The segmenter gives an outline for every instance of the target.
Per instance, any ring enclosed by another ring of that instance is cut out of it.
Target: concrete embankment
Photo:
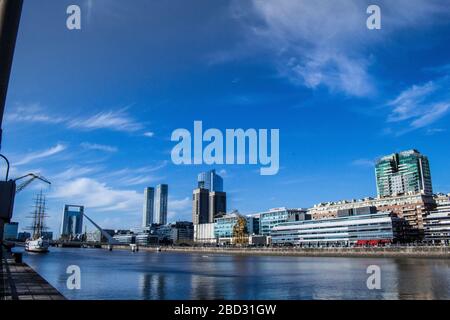
[[[382,247],[360,248],[232,248],[210,247],[160,247],[161,252],[189,253],[212,254],[256,255],[285,256],[325,257],[405,257],[428,258],[450,258],[450,247],[414,247]],[[139,247],[139,251],[146,251],[155,252],[159,250],[155,247]],[[114,249],[123,249],[130,250],[130,246],[121,245],[119,246],[114,246]]]

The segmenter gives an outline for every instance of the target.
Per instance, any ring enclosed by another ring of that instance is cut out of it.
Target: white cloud
[[[113,226],[125,228],[132,227],[129,221],[142,213],[143,194],[135,191],[121,188],[114,188],[94,178],[78,177],[79,178],[58,181],[48,198],[52,199],[85,206],[87,212],[111,214],[118,213],[124,217],[116,220]],[[168,217],[169,221],[182,220],[191,220],[191,209],[192,203],[190,198],[177,199],[169,197],[168,206]],[[100,225],[106,225],[110,226],[110,224],[103,221]],[[109,216],[104,219],[109,219]]]
[[[67,169],[52,176],[52,180],[59,181],[67,181],[76,178],[84,176],[93,174],[98,171],[102,169],[101,168],[95,167],[88,167],[74,166]]]
[[[89,150],[100,151],[114,153],[118,151],[118,148],[113,146],[99,144],[84,142],[85,143],[81,143],[81,146],[86,149]]]
[[[31,163],[32,162],[44,159],[50,157],[59,153],[63,151],[67,148],[65,145],[61,144],[57,144],[57,145],[51,148],[42,151],[30,153],[22,157],[17,161],[13,163],[15,166],[19,166]]]
[[[143,135],[146,137],[150,137],[148,138],[154,137],[155,133],[154,135],[154,132],[145,132]]]
[[[448,111],[450,108],[450,102],[448,103],[438,103],[431,106],[429,111],[426,113],[422,115],[417,119],[412,122],[411,125],[414,128],[421,128],[433,123],[444,116]]]
[[[95,179],[83,177],[61,183],[56,186],[54,192],[51,193],[50,198],[61,199],[67,202],[84,205],[87,210],[94,210],[98,212],[111,212],[136,213],[134,214],[140,213],[142,206],[143,196],[135,191],[133,190],[115,189],[109,186],[105,183],[100,182]]]
[[[169,198],[168,203],[168,220],[172,221],[177,220],[190,220],[193,218],[191,217],[192,211],[192,202],[191,198],[187,197],[183,199],[175,199]]]
[[[144,127],[128,115],[126,114],[124,110],[119,110],[117,111],[104,111],[96,114],[96,115],[86,118],[78,118],[71,120],[68,124],[69,128],[75,128],[89,131],[99,129],[107,129],[116,131],[129,132],[134,132],[142,129]]]
[[[393,110],[388,119],[389,122],[394,122],[406,120],[417,116],[421,114],[421,110],[420,106],[426,99],[429,95],[437,90],[436,84],[431,81],[423,85],[413,85],[412,87],[405,90],[394,100],[388,103],[388,105],[393,107]]]
[[[147,185],[156,181],[161,180],[161,178],[159,177],[154,176],[150,175],[141,175],[135,176],[131,175],[133,176],[127,176],[120,179],[117,181],[121,184],[130,186],[141,185],[146,184]]]
[[[362,158],[363,159],[357,159],[351,162],[353,166],[368,167],[374,167],[375,165],[375,160]]]
[[[126,168],[109,172],[102,175],[100,177],[102,180],[107,181],[114,180],[117,184],[133,186],[145,184],[147,185],[164,179],[164,177],[154,174],[158,171],[162,169],[167,166],[168,161],[164,161],[159,164],[153,166],[149,166],[134,168]]]
[[[382,7],[382,31],[376,32],[367,30],[366,23],[368,16],[366,12],[369,2],[357,0],[335,0],[331,1],[289,0],[270,1],[252,0],[249,5],[240,1],[235,1],[232,9],[235,19],[242,22],[247,34],[248,44],[242,47],[270,52],[274,55],[275,65],[282,76],[286,77],[294,83],[314,89],[323,86],[334,92],[341,92],[353,96],[368,96],[376,91],[375,79],[370,76],[369,69],[372,62],[371,47],[385,41],[391,34],[400,30],[408,31],[418,25],[422,27],[445,20],[449,14],[445,1],[435,1],[419,0],[412,2],[407,0],[389,1],[380,1],[376,3]],[[228,57],[225,53],[221,57]]]
[[[414,85],[400,93],[395,99],[386,104],[393,109],[387,119],[388,123],[399,123],[408,122],[408,129],[401,131],[402,134],[412,130],[422,128],[432,124],[446,115],[450,110],[450,93],[448,89],[450,86],[450,76],[445,76],[420,85]]]
[[[37,103],[27,105],[21,104],[16,105],[12,112],[6,112],[5,117],[5,121],[9,122],[28,123],[56,124],[64,123],[67,120],[63,117],[51,116],[45,113],[41,105]]]
[[[37,103],[25,105],[19,104],[10,112],[5,114],[5,121],[13,123],[31,123],[54,124],[63,124],[69,128],[89,131],[101,129],[105,129],[122,132],[135,132],[143,129],[145,127],[126,113],[126,109],[114,110],[109,110],[103,111],[91,116],[70,118],[46,113],[43,107]],[[150,132],[145,133],[150,135]]]

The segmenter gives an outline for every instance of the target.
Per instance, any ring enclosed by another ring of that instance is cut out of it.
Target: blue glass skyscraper
[[[198,188],[200,188],[208,190],[211,192],[223,192],[223,181],[222,177],[217,174],[215,170],[211,170],[209,171],[203,172],[198,175]]]
[[[167,224],[168,197],[168,185],[166,184],[161,184],[156,187],[155,193],[154,206],[154,214],[153,223],[164,225]]]

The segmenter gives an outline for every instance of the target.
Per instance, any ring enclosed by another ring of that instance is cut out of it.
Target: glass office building
[[[439,203],[435,211],[430,212],[430,214],[424,218],[424,225],[425,241],[435,243],[446,244],[446,245],[450,244],[450,200],[448,201]]]
[[[144,189],[144,197],[143,214],[142,227],[146,227],[150,226],[153,222],[154,204],[154,196],[155,196],[154,192],[154,188],[148,187]]]
[[[280,224],[272,229],[271,235],[273,244],[284,245],[284,244],[301,245],[352,245],[365,243],[369,241],[374,242],[395,242],[402,241],[405,227],[405,221],[394,216],[389,212],[381,212],[372,214],[349,216],[337,218],[319,220],[299,221],[288,222]]]
[[[167,224],[168,197],[168,185],[166,184],[161,184],[156,187],[154,202],[154,214],[153,223],[163,225]]]
[[[386,156],[377,161],[375,169],[376,173],[377,192],[379,197],[394,196],[403,194],[420,193],[427,195],[432,195],[432,185],[430,168],[428,158],[416,150],[410,150]]]
[[[233,229],[237,222],[239,217],[242,216],[237,213],[231,213],[219,218],[215,219],[214,230],[214,234],[215,238],[233,238]],[[250,216],[244,217],[247,221],[247,231],[248,235],[256,234],[258,227],[254,225],[258,222],[256,218]]]
[[[307,210],[305,209],[289,209],[282,207],[284,208],[277,208],[268,210],[270,211],[260,213],[258,214],[259,218],[259,234],[267,236],[270,235],[272,228],[282,223],[290,221],[298,221],[302,220],[309,219],[310,216],[306,214]]]
[[[197,180],[198,184],[198,188],[205,189],[211,192],[223,192],[223,178],[217,174],[215,170],[211,170],[209,171],[200,173]]]
[[[65,205],[62,222],[61,229],[61,236],[74,236],[82,234],[83,232],[82,228],[83,224],[84,210],[84,206],[69,205]]]

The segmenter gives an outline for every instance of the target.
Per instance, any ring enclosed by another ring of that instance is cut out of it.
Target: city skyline
[[[67,8],[67,1],[25,2],[5,115],[3,151],[11,160],[13,178],[21,173],[40,172],[52,181],[53,187],[47,190],[51,217],[48,224],[54,232],[60,228],[60,211],[65,203],[79,203],[84,205],[93,219],[105,228],[141,226],[144,187],[167,182],[171,187],[168,203],[168,220],[191,220],[193,182],[199,172],[215,169],[226,179],[228,208],[250,213],[278,206],[309,207],[322,201],[359,198],[376,194],[373,168],[376,157],[415,148],[429,157],[435,192],[450,192],[450,174],[446,164],[450,98],[447,90],[449,82],[448,37],[450,29],[446,13],[438,10],[442,1],[420,1],[420,6],[402,1],[390,5],[391,10],[383,13],[383,29],[378,33],[365,29],[366,4],[355,1],[342,2],[340,6],[324,5],[319,11],[314,3],[280,2],[280,11],[273,5],[250,1],[239,4],[235,1],[216,3],[203,1],[197,6],[176,3],[176,9],[185,19],[163,21],[174,12],[161,4],[136,1],[134,8],[112,0],[108,4],[96,3],[88,8],[85,1],[72,1],[90,14],[79,33],[68,32],[58,15]],[[202,120],[207,127],[226,128],[280,128],[280,172],[275,176],[261,177],[258,172],[259,166],[175,166],[170,159],[170,133],[177,128],[189,128],[195,120]],[[43,187],[36,183],[16,198],[15,218],[22,226],[34,193]],[[317,31],[310,34],[306,25],[319,25]],[[330,33],[329,47],[319,40]],[[112,12],[124,9],[127,15],[119,17]],[[301,18],[303,11],[320,13]],[[425,47],[419,44],[425,40],[433,45]],[[328,13],[327,23],[322,23],[323,15]],[[408,18],[397,13],[408,12]]]
[[[144,191],[143,204],[144,202],[144,209],[142,213],[142,222],[147,221],[149,217],[146,208],[148,208],[148,203],[151,203],[151,213],[152,223],[146,225],[142,224],[142,227],[147,227],[152,224],[164,225],[181,221],[191,221],[195,224],[202,224],[214,222],[217,213],[222,213],[218,211],[215,203],[215,197],[219,197],[220,201],[223,196],[223,204],[217,206],[226,208],[226,192],[220,191],[210,191],[204,188],[194,188],[193,192],[192,213],[191,219],[182,220],[178,219],[168,221],[166,216],[166,220],[161,222],[156,221],[154,215],[157,206],[155,188],[151,187],[146,187]],[[430,193],[425,190],[406,191],[388,195],[377,194],[379,195],[368,195],[358,200],[385,199],[420,195],[431,196],[441,194],[443,192]],[[376,174],[375,184],[378,184],[377,168],[380,163],[397,157],[406,156],[414,155],[421,159],[426,159],[428,165],[428,157],[417,150],[413,149],[411,150],[405,150],[400,152],[379,157],[374,164],[374,171]],[[304,210],[306,207],[296,206],[290,207],[281,206],[273,207],[261,208],[252,212],[247,212],[242,215],[249,217],[259,215],[264,212],[272,212],[272,210]],[[326,200],[307,207],[312,210],[318,205],[328,204],[353,203],[355,198]],[[220,186],[223,186],[223,179],[215,173],[215,169],[197,174],[197,183],[203,187],[202,180],[207,174],[220,181]],[[63,216],[61,223],[61,230],[66,229],[66,213],[70,207],[76,207],[83,211],[85,207],[81,206],[65,205]],[[161,184],[156,186],[156,190],[165,188],[165,195],[167,199],[168,185]],[[237,209],[230,211],[225,209],[223,213],[228,215],[240,211]],[[135,225],[127,228],[131,230],[139,230],[139,226]],[[432,189],[430,172],[428,171],[431,189]],[[160,197],[164,197],[159,190]],[[60,235],[65,234],[62,230]],[[212,203],[214,208],[210,207]],[[123,227],[116,229],[124,229]],[[167,211],[167,204],[165,210]]]

